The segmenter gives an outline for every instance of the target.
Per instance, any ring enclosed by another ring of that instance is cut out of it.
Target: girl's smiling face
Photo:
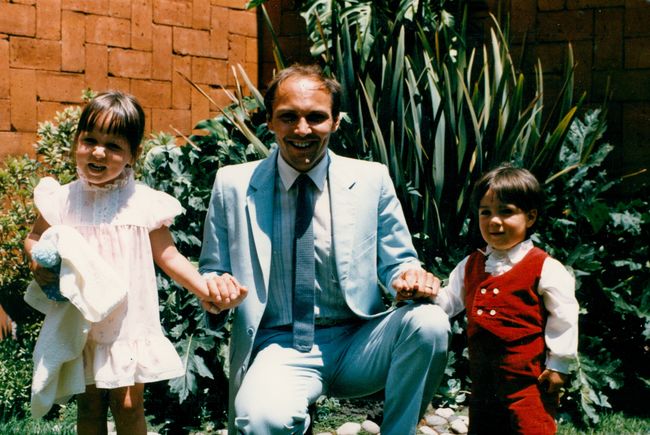
[[[128,142],[123,136],[109,133],[97,128],[90,131],[84,131],[80,132],[75,149],[75,156],[77,168],[82,176],[91,184],[101,186],[111,183],[122,174],[126,166],[135,162]]]
[[[486,243],[494,249],[503,250],[509,249],[526,239],[527,229],[533,226],[537,217],[537,209],[525,211],[513,204],[502,203],[493,191],[490,188],[485,194],[480,201],[478,210],[479,218],[479,226],[481,234]]]

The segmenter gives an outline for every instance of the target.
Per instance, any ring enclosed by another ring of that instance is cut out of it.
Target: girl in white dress
[[[90,101],[81,114],[72,150],[79,179],[63,186],[50,177],[44,178],[35,189],[34,196],[39,215],[25,242],[25,249],[30,258],[30,267],[37,282],[43,286],[58,280],[58,275],[38,265],[31,257],[31,250],[45,230],[53,225],[66,225],[76,229],[125,282],[128,288],[126,298],[104,320],[92,324],[83,352],[86,391],[78,397],[78,434],[105,434],[107,430],[107,414],[109,407],[114,417],[118,434],[146,434],[143,400],[144,383],[179,377],[184,374],[184,367],[171,342],[163,335],[160,323],[154,262],[175,281],[197,295],[206,309],[213,310],[215,297],[193,265],[177,251],[168,227],[183,209],[175,198],[135,181],[131,167],[140,153],[144,127],[144,112],[135,97],[119,92],[108,92],[99,95]]]

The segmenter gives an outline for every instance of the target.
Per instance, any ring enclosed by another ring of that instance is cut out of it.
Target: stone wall
[[[235,83],[231,66],[241,64],[255,84],[258,79],[258,24],[256,10],[244,10],[245,0],[24,0],[0,1],[0,158],[5,155],[32,152],[37,122],[53,119],[55,112],[68,105],[80,103],[82,90],[88,88],[99,91],[111,88],[131,92],[142,102],[147,115],[146,131],[177,131],[188,136],[197,121],[215,115],[217,108],[183,79],[179,72],[198,84],[221,106],[230,103],[220,86],[232,89]]]

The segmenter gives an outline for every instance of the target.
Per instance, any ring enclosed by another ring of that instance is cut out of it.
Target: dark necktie
[[[315,276],[315,261],[313,227],[312,223],[314,203],[313,205],[312,182],[308,175],[302,173],[296,180],[295,185],[298,189],[296,211],[294,241],[293,286],[293,304],[292,308],[293,320],[293,347],[302,352],[307,352],[311,350],[313,344],[314,334]]]

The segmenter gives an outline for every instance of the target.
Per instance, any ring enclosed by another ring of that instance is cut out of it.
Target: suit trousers
[[[340,398],[363,397],[385,389],[384,417],[381,431],[383,435],[415,434],[418,421],[424,412],[440,382],[446,365],[450,327],[447,315],[437,305],[415,303],[402,306],[380,317],[347,325],[316,328],[313,348],[308,352],[300,352],[292,347],[292,333],[290,329],[260,329],[253,354],[253,361],[235,398],[236,433],[261,435],[268,434],[303,434],[309,426],[308,406],[313,403],[322,395]]]

